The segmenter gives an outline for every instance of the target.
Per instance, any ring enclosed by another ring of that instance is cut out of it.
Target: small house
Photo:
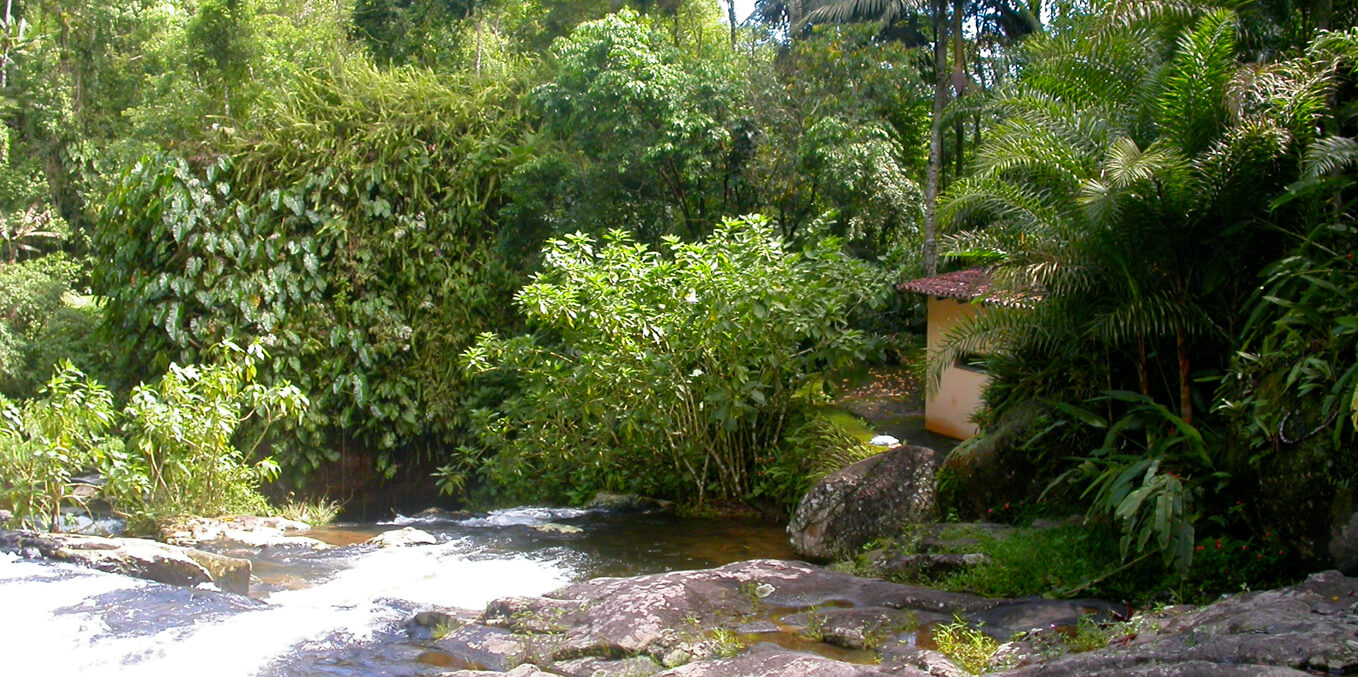
[[[898,289],[927,296],[927,352],[931,359],[935,359],[947,331],[959,322],[978,313],[985,312],[985,305],[977,301],[991,291],[991,277],[984,268],[972,268],[914,280],[901,284]],[[977,427],[970,419],[981,405],[983,390],[990,376],[964,357],[943,367],[937,387],[927,390],[925,406],[925,428],[932,432],[957,439],[966,439],[977,433]]]

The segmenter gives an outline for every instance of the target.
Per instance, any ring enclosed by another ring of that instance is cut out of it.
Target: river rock
[[[902,525],[930,521],[935,517],[934,478],[937,468],[937,455],[932,449],[916,446],[902,446],[853,464],[823,479],[803,497],[787,528],[793,549],[804,557],[829,559],[853,553],[872,540],[898,532]]]
[[[646,513],[669,512],[673,510],[675,504],[669,501],[633,495],[599,492],[583,507],[593,509],[599,509],[621,513]]]
[[[203,583],[212,583],[222,590],[243,595],[248,593],[252,564],[247,560],[142,539],[106,538],[73,534],[43,534],[28,532],[0,532],[0,550],[12,552],[37,552],[49,559],[74,563],[108,572],[137,577],[173,585],[196,586]]]
[[[1334,571],[1314,575],[1302,584],[1276,591],[1237,594],[1203,608],[1169,607],[1111,627],[1108,647],[1090,652],[1052,657],[1065,629],[1090,616],[1100,623],[1112,621],[1124,610],[1120,605],[1094,600],[992,599],[859,577],[800,562],[754,560],[711,569],[622,578],[602,578],[561,588],[542,597],[496,599],[481,615],[436,644],[441,651],[495,671],[529,662],[545,672],[573,677],[654,673],[672,677],[771,675],[928,675],[947,677],[963,674],[947,657],[920,645],[919,637],[930,625],[957,617],[1006,642],[992,665],[997,674],[1030,675],[1130,674],[1143,676],[1358,673],[1358,580]],[[859,665],[778,647],[789,633],[804,647],[810,638],[848,649],[876,649],[883,659],[880,665]],[[729,640],[735,634],[760,642],[735,657],[720,657],[733,648]]]
[[[749,652],[732,658],[698,661],[661,673],[656,677],[865,677],[885,675],[899,675],[905,677],[926,677],[928,673],[911,668],[898,666],[893,668],[874,665],[862,665],[840,661],[812,654],[795,652],[767,644],[761,644]]]
[[[498,671],[463,670],[441,673],[439,677],[559,677],[554,673],[544,672],[536,666],[531,664],[523,664],[505,672]]]
[[[1016,670],[1015,675],[1075,675],[1098,674],[1174,675],[1291,674],[1312,673],[1347,674],[1358,671],[1358,581],[1333,570],[1313,575],[1301,584],[1279,590],[1237,594],[1203,608],[1186,612],[1176,609],[1140,617],[1133,622],[1135,632],[1103,649],[1068,656]]]
[[[476,624],[469,624],[459,627],[434,643],[439,650],[471,664],[482,666],[492,671],[503,672],[526,661],[533,647],[531,638],[517,635],[505,629]]]
[[[383,547],[402,547],[418,545],[430,545],[437,544],[437,538],[427,532],[410,527],[384,532],[368,540],[365,544]]]
[[[314,550],[328,549],[332,546],[313,538],[297,535],[310,530],[310,526],[304,522],[277,517],[239,516],[223,518],[189,517],[170,521],[162,525],[160,531],[160,540],[170,544],[188,547],[211,544],[222,546],[251,548],[292,547]]]
[[[0,509],[0,528],[8,524],[13,520],[13,516],[12,512],[8,510]]]
[[[554,672],[567,677],[651,677],[665,668],[648,657],[640,656],[613,660],[592,657],[556,662],[551,668]]]
[[[567,535],[584,533],[582,528],[576,526],[557,523],[545,523],[547,524],[534,525],[532,528],[537,531],[544,533],[566,534]]]
[[[787,624],[811,626],[811,613],[820,617],[816,624],[824,640],[846,647],[864,648],[914,642],[918,624],[953,618],[954,613],[969,619],[993,619],[990,629],[1006,635],[1035,628],[1031,623],[1047,623],[1054,616],[1053,605],[1075,614],[1087,603],[992,599],[858,577],[799,562],[756,560],[706,570],[673,572],[629,578],[601,578],[559,589],[542,597],[503,598],[490,603],[478,622],[509,634],[496,636],[546,641],[533,647],[538,664],[555,671],[552,662],[592,657],[611,660],[621,656],[642,656],[669,667],[714,658],[725,649],[716,632],[751,632],[769,625],[766,614],[776,611]],[[449,653],[485,664],[478,656],[464,655],[444,647]]]

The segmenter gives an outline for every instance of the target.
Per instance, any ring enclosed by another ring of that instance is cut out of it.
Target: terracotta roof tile
[[[900,284],[896,289],[934,296],[955,299],[961,301],[969,301],[988,294],[991,289],[991,276],[985,268],[971,268],[926,278],[917,279]]]

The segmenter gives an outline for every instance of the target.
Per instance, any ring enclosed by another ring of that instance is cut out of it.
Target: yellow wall
[[[958,439],[966,439],[977,433],[977,426],[968,420],[972,413],[978,409],[981,403],[981,393],[988,379],[986,374],[960,368],[950,364],[943,371],[939,386],[926,397],[925,426],[927,430]],[[982,306],[939,297],[929,297],[927,304],[927,344],[930,360],[935,359],[942,337],[948,329],[953,324],[982,310]]]

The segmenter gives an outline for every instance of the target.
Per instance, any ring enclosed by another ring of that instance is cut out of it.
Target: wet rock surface
[[[438,539],[430,533],[411,527],[406,527],[385,532],[370,539],[365,543],[369,545],[375,545],[379,547],[405,547],[421,545],[433,545],[438,543]]]
[[[229,518],[188,517],[179,519],[162,526],[158,540],[174,545],[193,547],[208,545],[254,549],[278,547],[290,547],[313,550],[327,549],[331,546],[316,539],[300,535],[310,530],[310,525],[303,522],[277,517],[240,516]]]
[[[210,583],[225,591],[243,595],[248,594],[252,564],[247,560],[141,539],[107,538],[74,534],[11,531],[0,533],[0,551],[17,553],[30,558],[39,557],[78,564],[100,570],[174,585],[191,586]]]
[[[634,671],[648,665],[665,675],[824,674],[830,675],[911,674],[919,669],[903,661],[884,673],[872,651],[898,645],[913,646],[922,627],[959,616],[987,622],[987,630],[1005,637],[1058,619],[1074,621],[1087,612],[1106,616],[1113,605],[1089,601],[997,600],[863,578],[804,563],[775,560],[753,560],[710,569],[625,578],[603,578],[561,588],[541,597],[516,597],[494,600],[475,622],[464,625],[436,643],[438,650],[481,667],[503,670],[526,661],[559,675],[595,674],[595,670]],[[865,664],[786,649],[784,644],[817,645],[839,649]],[[741,653],[747,643],[765,647],[748,656]]]
[[[787,529],[794,550],[801,556],[818,559],[829,559],[854,552],[872,540],[899,531],[901,525],[932,521],[936,512],[934,482],[939,456],[934,450],[917,446],[900,446],[851,465],[823,479],[804,496],[793,515]]]
[[[1348,674],[1358,671],[1358,579],[1347,577],[1335,570],[1312,575],[1303,583],[1279,590],[1238,594],[1200,609],[1185,611],[1182,607],[1140,617],[1132,626],[1133,632],[1101,650],[1066,656],[1016,670],[1017,675],[1080,675],[1102,673],[1153,675],[1202,674],[1206,675],[1327,673]]]
[[[865,677],[883,675],[901,675],[905,677],[924,676],[929,673],[903,666],[892,667],[847,663],[811,654],[788,651],[775,646],[761,645],[746,653],[732,658],[696,662],[661,673],[659,677],[729,677],[738,675],[748,677]]]
[[[584,507],[588,509],[601,509],[619,513],[649,513],[672,512],[676,504],[670,501],[628,494],[620,494],[605,492],[598,492]]]
[[[482,614],[436,643],[439,650],[494,674],[548,674],[569,677],[629,675],[675,677],[933,675],[940,677],[968,674],[923,638],[935,625],[960,618],[1004,643],[990,667],[998,675],[1237,675],[1346,674],[1358,671],[1358,580],[1334,571],[1315,575],[1302,584],[1283,590],[1235,595],[1203,608],[1174,607],[1111,626],[1108,647],[1082,653],[1061,653],[1040,642],[1089,617],[1101,623],[1112,622],[1120,606],[1096,600],[989,599],[861,578],[798,562],[755,560],[712,569],[589,581],[533,598],[507,598],[492,602]]]

